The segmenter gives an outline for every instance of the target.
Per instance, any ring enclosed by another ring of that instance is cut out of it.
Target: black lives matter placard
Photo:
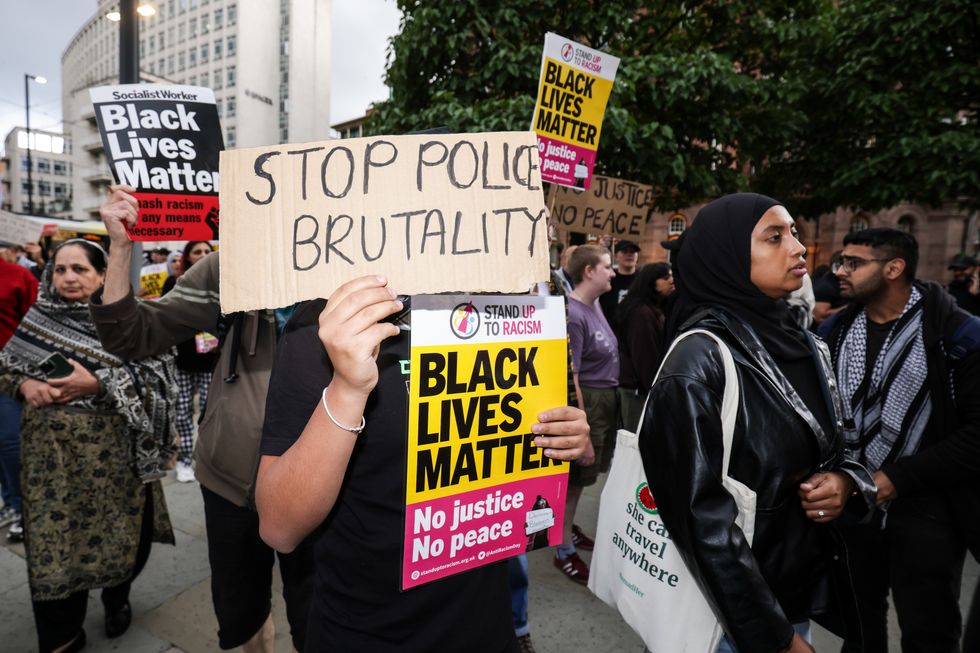
[[[140,209],[138,222],[130,231],[131,239],[138,241],[185,240],[217,240],[219,212],[219,152],[224,148],[213,92],[205,87],[139,84],[92,88],[90,92],[103,144],[115,181],[136,188]]]

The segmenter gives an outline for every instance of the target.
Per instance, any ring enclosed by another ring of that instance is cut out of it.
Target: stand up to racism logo
[[[480,324],[480,317],[479,312],[474,306],[472,302],[458,304],[451,313],[450,318],[450,323],[451,329],[454,335],[461,339],[470,339],[478,332]]]

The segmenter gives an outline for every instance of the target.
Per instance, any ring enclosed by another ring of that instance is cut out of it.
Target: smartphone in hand
[[[48,356],[40,362],[38,366],[45,375],[47,379],[62,378],[69,376],[74,372],[74,368],[62,354],[55,352]]]

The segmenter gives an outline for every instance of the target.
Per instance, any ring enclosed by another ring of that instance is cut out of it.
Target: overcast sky
[[[60,130],[61,78],[61,54],[74,34],[96,12],[97,0],[42,0],[31,2],[20,0],[3,0],[4,35],[0,63],[0,145],[11,128],[24,125],[24,73],[47,77],[47,85],[30,84],[32,128]],[[331,111],[330,120],[332,124],[362,115],[370,103],[387,99],[387,90],[382,81],[388,39],[398,30],[399,13],[393,0],[332,0],[332,48]]]

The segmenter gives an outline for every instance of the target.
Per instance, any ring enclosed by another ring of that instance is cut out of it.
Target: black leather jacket
[[[827,434],[747,325],[720,307],[697,312],[681,329],[708,329],[728,344],[735,361],[740,391],[729,475],[758,493],[754,543],[751,549],[735,523],[736,505],[721,483],[722,445],[720,410],[725,380],[722,360],[715,341],[695,334],[680,343],[666,362],[651,390],[639,437],[639,446],[648,479],[665,525],[731,640],[741,653],[774,652],[787,648],[793,635],[792,623],[814,618],[837,631],[856,632],[857,618],[846,565],[846,553],[833,525],[817,524],[805,516],[798,494],[799,484],[818,471],[843,471],[852,477],[865,502],[851,500],[863,511],[874,506],[875,488],[871,475],[861,466],[843,457],[839,399],[826,345],[807,334],[826,383],[822,389],[838,431]]]

